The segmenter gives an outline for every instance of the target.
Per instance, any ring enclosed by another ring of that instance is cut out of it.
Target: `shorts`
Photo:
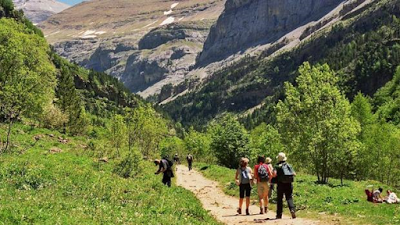
[[[264,197],[268,196],[269,191],[270,187],[269,184],[270,186],[269,182],[258,182],[257,185],[257,189],[259,198],[261,199],[262,198],[266,198]]]
[[[246,197],[250,197],[251,191],[252,188],[250,184],[240,184],[239,189],[240,187],[240,198],[244,198],[246,195]]]

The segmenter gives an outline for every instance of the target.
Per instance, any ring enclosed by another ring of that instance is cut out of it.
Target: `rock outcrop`
[[[198,66],[203,66],[213,62],[221,60],[232,54],[248,49],[246,48],[273,42],[289,32],[311,21],[317,20],[325,15],[340,4],[344,0],[227,0],[224,11],[218,20],[216,24],[212,27],[202,52],[199,56],[197,62]]]
[[[121,80],[132,91],[146,97],[159,93],[165,84],[178,84],[184,80],[185,75],[194,64],[196,57],[201,50],[212,25],[223,11],[225,0],[182,0],[178,1],[164,0],[137,0],[128,2],[123,0],[96,0],[82,3],[50,18],[40,25],[43,30],[48,41],[53,45],[55,50],[62,56],[87,68],[107,73]]]
[[[37,24],[45,20],[54,14],[58,13],[70,7],[69,5],[53,0],[13,0],[15,7],[19,10],[23,10],[25,15],[29,19],[35,24]]]

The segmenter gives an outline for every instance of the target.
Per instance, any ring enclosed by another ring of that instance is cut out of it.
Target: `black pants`
[[[283,196],[285,195],[286,200],[290,211],[295,210],[295,208],[292,196],[293,192],[293,187],[292,183],[278,183],[277,188],[277,217],[282,217],[283,205]]]
[[[246,197],[250,197],[252,188],[250,184],[240,184],[239,188],[240,194],[240,198],[244,198],[246,195]]]
[[[192,170],[192,162],[190,162],[192,161],[188,162],[188,165],[189,171]]]
[[[171,176],[168,174],[164,173],[163,176],[162,182],[163,184],[169,186],[167,187],[171,187]]]

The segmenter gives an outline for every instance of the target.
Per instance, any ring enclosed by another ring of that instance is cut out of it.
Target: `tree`
[[[239,161],[240,157],[250,157],[251,153],[250,149],[248,145],[249,141],[249,136],[247,132],[243,126],[238,122],[236,118],[229,114],[222,118],[219,122],[211,126],[210,130],[212,138],[211,149],[216,157],[220,164],[229,168],[237,168]]]
[[[131,109],[127,109],[126,116],[126,121],[128,132],[128,146],[130,150],[136,144],[140,151],[144,156],[148,157],[152,154],[156,155],[155,154],[160,141],[168,134],[168,127],[166,122],[149,104],[144,106],[139,106],[133,110]]]
[[[299,69],[299,75],[296,80],[297,85],[296,87],[289,83],[285,83],[285,100],[278,103],[276,108],[277,112],[277,121],[279,130],[284,138],[284,143],[290,151],[289,153],[300,162],[311,162],[312,167],[308,168],[316,174],[319,182],[323,183],[327,183],[330,176],[335,175],[342,177],[346,175],[360,144],[357,138],[360,128],[359,123],[351,117],[350,103],[340,91],[337,86],[337,78],[327,64],[314,66],[312,67],[306,62]],[[342,161],[343,156],[349,157]]]
[[[22,25],[10,19],[0,19],[0,113],[8,122],[8,129],[5,150],[9,148],[10,136],[13,122],[21,116],[35,117],[42,113],[44,106],[51,103],[54,95],[55,77],[55,69],[49,58],[48,53],[49,49],[46,41],[42,38],[34,34]]]
[[[211,139],[211,135],[208,133],[202,133],[197,131],[192,127],[190,127],[188,132],[189,133],[185,134],[184,140],[186,148],[186,149],[198,159],[203,160],[208,162],[213,161],[214,161],[214,159],[211,152],[210,151]]]
[[[273,158],[280,152],[284,152],[284,146],[281,140],[281,136],[277,130],[273,126],[268,124],[262,123],[251,131],[250,135],[251,139],[250,145],[252,149],[253,154],[252,159],[255,160],[260,155]]]
[[[110,134],[110,139],[112,146],[116,149],[118,158],[120,155],[120,150],[126,143],[126,137],[127,129],[125,124],[124,117],[120,115],[113,115],[115,116],[111,119]]]

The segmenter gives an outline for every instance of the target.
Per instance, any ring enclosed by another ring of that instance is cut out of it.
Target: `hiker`
[[[386,197],[384,201],[389,204],[396,204],[400,203],[400,200],[395,193],[390,191],[391,190],[387,190],[387,192],[388,196]]]
[[[266,214],[268,210],[269,196],[268,198],[270,180],[272,177],[272,169],[266,164],[266,160],[264,156],[259,156],[257,160],[258,165],[255,165],[254,170],[254,177],[257,181],[257,190],[259,199],[260,209],[260,214],[264,214],[264,211]]]
[[[178,154],[177,152],[174,156],[174,164],[175,162],[178,166],[180,163],[180,159],[178,155]]]
[[[241,158],[240,163],[240,165],[236,172],[235,179],[236,184],[239,186],[240,193],[239,206],[237,213],[240,214],[242,213],[242,207],[244,198],[246,195],[246,215],[250,215],[249,210],[250,200],[251,188],[252,190],[251,183],[253,182],[252,171],[250,167],[248,167],[249,159],[245,158]]]
[[[159,168],[157,172],[155,172],[156,175],[160,173],[163,173],[163,177],[162,182],[163,184],[169,186],[167,187],[171,187],[171,178],[175,177],[174,176],[172,169],[173,163],[167,158],[169,157],[164,157],[163,159],[159,160],[156,159],[154,162],[156,166],[159,166]]]
[[[191,171],[192,170],[193,156],[189,153],[186,158],[187,159],[189,171]]]
[[[274,167],[273,176],[276,177],[277,183],[277,212],[276,219],[282,219],[283,203],[283,196],[284,194],[292,217],[294,220],[296,217],[295,212],[295,208],[293,200],[293,186],[292,182],[294,181],[294,177],[296,174],[291,165],[286,162],[287,158],[285,153],[280,152],[277,157],[279,163]]]
[[[383,199],[381,195],[383,191],[383,190],[384,189],[380,188],[376,190],[375,189],[372,193],[373,197],[373,202],[376,203],[382,203],[383,201]]]
[[[274,189],[274,183],[272,183],[272,175],[269,183],[270,184],[268,194],[268,199],[271,199],[272,193],[272,192]],[[265,162],[268,166],[269,167],[271,172],[273,171],[272,160],[270,157],[267,157],[265,160]]]

